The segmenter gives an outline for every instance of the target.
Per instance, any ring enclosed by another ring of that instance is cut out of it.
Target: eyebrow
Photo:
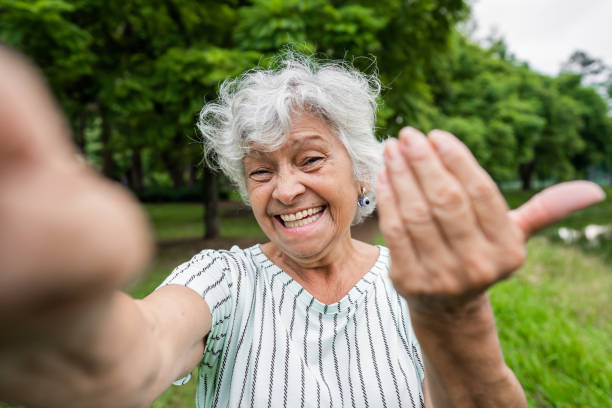
[[[291,147],[293,148],[296,146],[302,145],[312,141],[320,141],[327,144],[327,140],[318,134],[314,133],[299,138],[291,142]],[[261,150],[254,148],[252,148],[245,154],[244,159],[249,157],[254,158],[258,158],[262,159],[266,157],[266,153],[270,152],[266,150]]]

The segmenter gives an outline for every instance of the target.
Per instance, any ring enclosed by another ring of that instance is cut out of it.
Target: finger
[[[445,167],[455,176],[464,189],[470,200],[478,224],[487,238],[493,241],[500,241],[511,235],[509,221],[507,216],[508,208],[506,203],[495,183],[489,175],[479,164],[468,148],[458,139],[453,135],[447,132],[439,130],[434,130],[428,135],[431,141]]]
[[[417,258],[426,262],[434,255],[439,255],[441,250],[447,248],[447,244],[431,214],[429,206],[418,185],[410,168],[400,152],[397,140],[389,139],[385,145],[385,156],[387,175],[397,209],[397,215],[406,233],[410,235],[414,244]]]
[[[401,149],[430,208],[432,213],[449,244],[460,251],[472,244],[474,240],[482,238],[476,224],[474,215],[468,201],[467,196],[458,182],[444,167],[425,136],[417,130],[412,128],[404,128],[400,133]]]
[[[11,103],[0,103],[0,162],[5,166],[16,160],[32,159],[54,161],[73,157],[75,152],[68,141],[69,129],[61,114],[42,77],[32,65],[22,56],[4,46],[0,46],[0,100]]]
[[[402,224],[392,188],[389,183],[386,170],[382,169],[378,176],[378,183],[376,187],[377,206],[380,228],[390,252],[392,263],[396,265],[417,265],[417,259],[411,239],[407,234]]]
[[[557,222],[574,212],[604,200],[605,198],[605,193],[597,184],[586,181],[572,181],[555,185],[544,190],[537,194],[519,208],[510,212],[511,217],[523,232],[526,238],[541,229]]]

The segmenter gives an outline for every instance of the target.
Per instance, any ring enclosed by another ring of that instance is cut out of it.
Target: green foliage
[[[240,19],[233,37],[242,49],[252,49],[268,53],[274,53],[285,45],[304,44],[311,50],[320,50],[332,57],[355,56],[365,55],[378,51],[381,47],[376,33],[385,26],[386,19],[371,8],[356,4],[337,6],[326,0],[315,0],[303,1],[255,0],[251,6],[242,7],[239,12]]]
[[[567,64],[567,73],[553,79],[536,73],[510,55],[502,39],[493,39],[486,48],[471,43],[454,28],[470,14],[465,0],[362,1],[300,0],[213,1],[139,0],[124,1],[80,0],[69,2],[61,0],[16,1],[0,0],[0,38],[27,53],[41,66],[65,108],[75,129],[75,141],[83,148],[108,176],[124,180],[137,190],[160,182],[176,186],[191,185],[200,177],[190,169],[202,159],[193,124],[204,101],[214,99],[219,83],[259,63],[268,64],[272,57],[287,46],[298,51],[334,59],[346,58],[368,73],[375,69],[370,56],[375,58],[384,87],[377,124],[381,138],[397,132],[401,126],[411,125],[426,131],[435,128],[447,128],[462,138],[498,182],[521,177],[527,187],[532,177],[562,179],[584,174],[591,165],[612,168],[612,123],[606,102],[596,90],[582,86],[583,79],[609,69],[596,59],[578,51]],[[93,141],[87,134],[97,134]]]
[[[498,181],[513,179],[519,175],[528,189],[531,178],[567,179],[584,172],[590,165],[606,162],[608,155],[596,153],[610,151],[603,140],[610,140],[612,129],[605,102],[594,89],[582,87],[579,75],[564,74],[554,78],[535,73],[508,55],[505,45],[501,39],[495,40],[487,49],[468,42],[462,35],[455,32],[451,37],[452,41],[444,82],[435,88],[434,98],[439,109],[438,126],[445,127],[454,132],[466,142],[480,162]]]

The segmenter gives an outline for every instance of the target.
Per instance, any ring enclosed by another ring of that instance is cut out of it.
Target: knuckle
[[[487,274],[490,269],[489,262],[487,261],[485,256],[472,252],[470,253],[464,254],[463,259],[465,269],[473,275],[480,275]]]
[[[432,216],[429,209],[426,205],[417,203],[413,203],[402,210],[400,216],[401,220],[404,225],[422,225],[430,223],[432,220]]]
[[[432,278],[427,280],[427,284],[422,289],[423,295],[434,296],[451,296],[461,293],[462,287],[461,266],[457,260],[446,256],[442,256],[436,262],[432,262],[427,269],[431,272],[427,274]]]
[[[450,210],[454,209],[461,208],[464,202],[463,195],[459,187],[454,184],[450,183],[446,183],[437,189],[436,189],[431,199],[433,206],[446,210]]]
[[[404,235],[404,229],[402,225],[400,223],[395,220],[389,220],[389,221],[383,224],[382,225],[383,232],[385,236],[391,239],[394,239],[400,237],[403,233]]]
[[[462,294],[465,290],[465,283],[454,275],[448,275],[440,280],[440,288],[436,291],[436,295],[443,296],[457,296]]]
[[[469,254],[464,260],[466,270],[468,278],[467,280],[467,286],[471,289],[477,289],[490,286],[491,285],[500,278],[498,273],[491,260],[484,256],[473,254]]]
[[[476,183],[470,187],[470,194],[475,201],[479,201],[484,202],[492,200],[496,195],[498,190],[497,189],[493,182],[485,182],[481,181],[481,182]]]
[[[510,248],[506,248],[503,253],[505,262],[504,263],[504,270],[509,273],[519,268],[523,265],[526,260],[527,256],[527,251],[524,245],[515,245]]]
[[[454,257],[453,258],[446,261],[445,264],[445,270],[446,270],[453,276],[457,276],[463,272],[463,267],[460,260]]]

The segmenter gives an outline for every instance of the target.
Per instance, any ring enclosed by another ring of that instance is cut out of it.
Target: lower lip
[[[288,227],[284,225],[281,221],[274,217],[275,222],[279,225],[284,232],[291,235],[301,235],[309,232],[321,221],[327,210],[327,206],[320,212],[320,216],[314,221],[306,225],[295,227]]]

